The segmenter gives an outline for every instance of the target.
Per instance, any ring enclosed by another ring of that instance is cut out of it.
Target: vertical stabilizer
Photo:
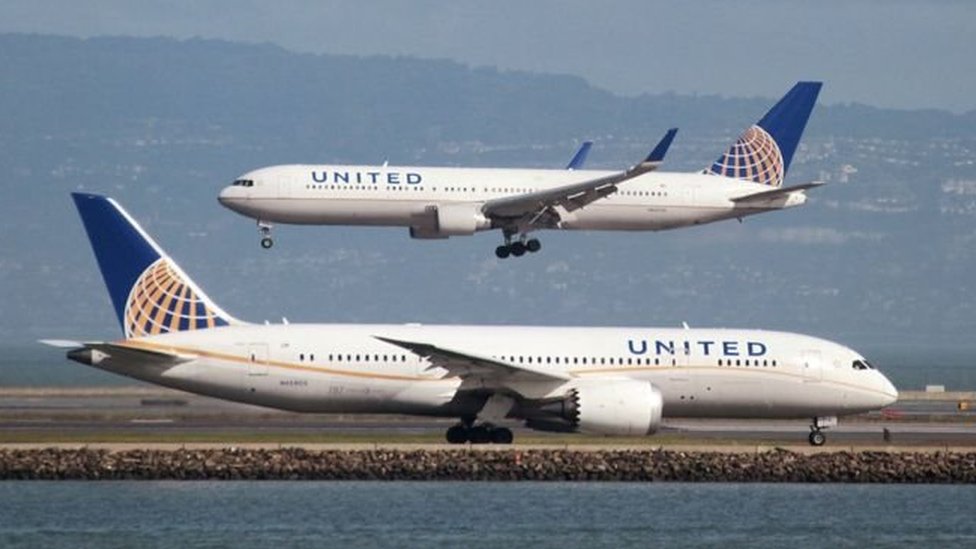
[[[797,147],[822,86],[822,82],[799,82],[754,125],[747,129],[729,149],[707,169],[707,173],[751,181],[775,187],[782,185]]]
[[[171,332],[211,328],[239,322],[213,303],[120,206],[112,199],[95,194],[71,193],[83,222],[126,339]]]

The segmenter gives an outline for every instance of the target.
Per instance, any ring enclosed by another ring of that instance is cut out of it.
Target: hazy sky
[[[959,112],[976,108],[976,0],[824,0],[818,1],[754,0],[719,1],[553,0],[472,2],[453,0],[301,0],[268,2],[253,0],[206,0],[155,2],[128,0],[4,0],[0,5],[0,30],[90,36],[107,34],[118,35],[222,38],[235,41],[271,42],[298,52],[405,55],[453,59],[468,64],[580,75],[596,85],[622,94],[675,92],[774,97],[797,79],[822,79],[828,82],[821,99],[829,103],[854,101],[886,107],[947,109]]]

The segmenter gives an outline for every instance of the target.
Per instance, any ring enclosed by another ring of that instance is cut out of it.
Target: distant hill
[[[976,113],[886,110],[860,105],[818,106],[788,180],[826,179],[832,184],[813,192],[813,204],[800,210],[671,233],[543,233],[544,253],[517,261],[497,262],[491,255],[498,234],[435,243],[409,241],[405,230],[281,227],[274,251],[261,252],[253,224],[216,205],[218,188],[240,173],[260,165],[291,162],[338,162],[453,165],[562,166],[582,138],[598,141],[590,160],[593,167],[622,167],[636,160],[672,124],[682,128],[665,169],[697,169],[710,163],[739,131],[757,119],[793,82],[786,81],[767,98],[660,95],[618,97],[574,77],[473,68],[442,60],[296,54],[271,45],[246,45],[206,40],[111,38],[88,39],[0,34],[0,216],[5,230],[0,245],[0,340],[20,342],[41,336],[114,337],[116,327],[93,260],[66,193],[81,188],[118,196],[218,301],[243,318],[305,320],[676,325],[685,320],[697,325],[751,326],[812,332],[856,345],[971,340],[976,323]]]

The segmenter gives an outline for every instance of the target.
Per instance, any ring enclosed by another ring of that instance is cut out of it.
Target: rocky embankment
[[[756,453],[726,453],[624,450],[616,451],[589,451],[526,449],[486,450],[382,450],[314,451],[297,448],[272,449],[137,450],[51,449],[35,450],[0,450],[0,479],[77,479],[202,480],[206,479],[251,480],[538,480],[768,482],[950,483],[976,483],[976,453],[847,452],[803,454],[780,450]]]

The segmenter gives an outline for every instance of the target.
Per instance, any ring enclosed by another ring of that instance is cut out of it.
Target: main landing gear
[[[537,238],[526,239],[524,233],[519,240],[512,242],[513,233],[505,232],[505,243],[497,247],[495,251],[496,257],[503,260],[511,255],[515,257],[520,257],[527,252],[534,253],[541,250],[541,243]]]
[[[814,417],[810,427],[811,431],[808,437],[809,443],[813,446],[823,446],[826,441],[826,437],[822,430],[837,425],[837,417]]]
[[[260,245],[264,249],[271,249],[274,243],[271,235],[272,224],[270,223],[259,220],[257,222],[258,230],[261,235]]]
[[[462,422],[449,428],[446,432],[446,439],[449,444],[463,444],[469,442],[473,444],[485,444],[489,443],[500,444],[511,444],[514,438],[511,430],[504,427],[497,427],[489,423],[484,423],[479,425],[475,425],[462,421]]]

